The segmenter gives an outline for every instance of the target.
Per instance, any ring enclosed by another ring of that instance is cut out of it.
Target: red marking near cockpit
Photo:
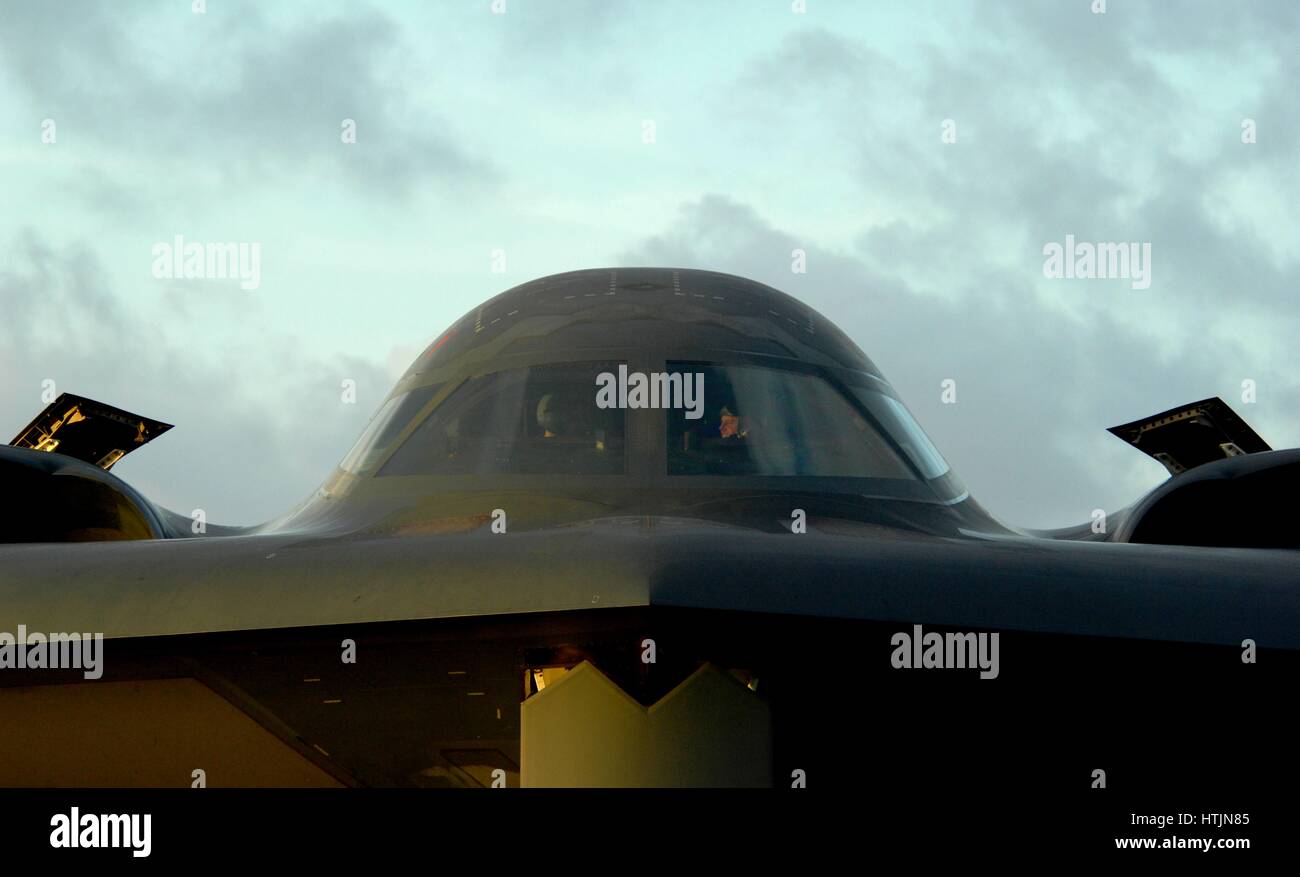
[[[450,330],[428,348],[421,358],[426,358],[430,356],[440,348],[444,343],[457,334],[456,330]]]

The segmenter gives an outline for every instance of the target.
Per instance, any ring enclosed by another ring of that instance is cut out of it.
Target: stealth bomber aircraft
[[[1300,542],[1292,510],[1300,478],[1300,450],[1274,451],[1219,399],[1204,399],[1111,430],[1165,465],[1171,477],[1127,508],[1071,529],[1028,532],[999,524],[971,495],[871,360],[835,325],[791,296],[744,278],[697,270],[625,268],[566,273],[525,283],[486,301],[435,339],[391,390],[353,447],[308,500],[261,527],[221,527],[161,508],[113,474],[112,465],[172,427],[81,396],[62,395],[0,451],[0,786],[762,786],[861,789],[896,781],[1026,788],[1239,783],[1263,775],[1294,745],[1291,712],[1300,660]],[[1034,434],[988,435],[990,453],[1015,454]]]

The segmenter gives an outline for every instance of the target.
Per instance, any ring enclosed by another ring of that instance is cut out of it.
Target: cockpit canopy
[[[667,361],[663,373],[630,373],[626,362],[597,361],[538,365],[491,372],[469,378],[454,388],[433,382],[395,395],[382,406],[341,467],[358,476],[577,475],[619,476],[629,474],[631,452],[657,453],[656,469],[670,480],[682,476],[753,476],[928,481],[946,476],[949,467],[898,398],[871,386],[841,386],[816,373],[755,365]],[[641,442],[629,442],[631,417],[650,418],[654,433]]]
[[[871,362],[831,323],[788,296],[748,280],[714,273],[661,269],[617,269],[548,277],[500,295],[448,330],[420,358],[381,407],[340,467],[362,478],[513,476],[591,477],[638,486],[740,486],[743,479],[816,479],[815,488],[949,502],[965,494],[945,461]]]

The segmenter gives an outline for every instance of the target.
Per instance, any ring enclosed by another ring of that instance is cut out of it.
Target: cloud
[[[174,429],[118,465],[113,471],[157,502],[185,514],[202,507],[213,523],[254,524],[286,511],[321,483],[346,452],[392,383],[383,365],[343,352],[325,358],[282,330],[261,328],[253,298],[233,306],[220,287],[186,296],[183,309],[175,307],[177,293],[159,286],[143,307],[128,308],[124,299],[107,286],[97,256],[85,246],[53,247],[29,230],[7,247],[7,264],[0,272],[0,298],[7,306],[6,320],[0,322],[0,350],[6,379],[0,387],[0,424],[13,435],[41,409],[42,380],[53,379],[58,392],[72,392],[176,425]],[[240,330],[221,344],[197,342],[230,307],[240,308]],[[345,378],[357,381],[357,404],[343,404],[341,383]]]
[[[138,5],[29,3],[7,12],[0,42],[0,67],[39,113],[60,125],[60,143],[94,145],[97,157],[151,153],[160,160],[184,161],[191,171],[237,177],[242,181],[305,173],[351,180],[368,191],[401,197],[422,180],[460,186],[493,179],[495,172],[477,151],[461,145],[409,63],[405,32],[393,19],[373,9],[312,17],[289,25],[251,5],[213,5],[207,15],[174,14],[155,8],[148,15]],[[356,121],[356,144],[340,141],[345,118]]]

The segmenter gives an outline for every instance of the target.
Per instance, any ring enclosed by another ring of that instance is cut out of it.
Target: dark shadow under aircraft
[[[1195,403],[1111,430],[1167,467],[1172,477],[1127,509],[1073,529],[1025,532],[999,524],[970,495],[871,361],[834,324],[788,295],[746,279],[706,271],[629,268],[566,273],[524,284],[490,299],[438,337],[397,383],[350,452],[314,495],[280,519],[250,529],[211,525],[157,507],[108,471],[117,460],[171,427],[82,397],[61,396],[0,452],[0,786],[786,786],[871,788],[892,783],[992,786],[1240,789],[1246,784],[1295,782],[1292,711],[1300,662],[1300,539],[1293,519],[1300,450],[1273,451],[1218,398]]]

